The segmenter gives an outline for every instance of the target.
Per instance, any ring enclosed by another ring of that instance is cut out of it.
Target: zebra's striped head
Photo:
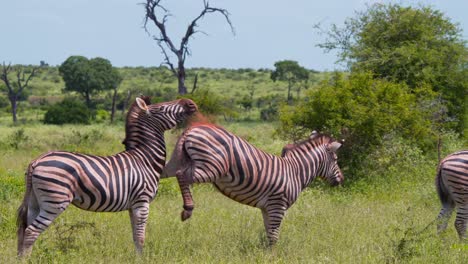
[[[320,174],[322,178],[330,183],[330,185],[335,186],[342,184],[344,180],[344,176],[337,162],[338,158],[336,152],[340,148],[342,144],[339,142],[333,140],[325,144],[325,151],[323,163],[322,173]]]
[[[197,106],[191,99],[180,99],[172,101],[153,104],[150,103],[149,97],[144,96],[138,99],[137,97],[134,104],[130,107],[127,117],[126,126],[126,137],[122,144],[126,144],[126,149],[134,148],[133,147],[142,140],[132,140],[149,131],[152,133],[158,133],[162,135],[165,130],[169,130],[185,120],[199,109]]]
[[[344,176],[339,167],[337,161],[337,151],[341,146],[343,144],[326,135],[321,134],[315,131],[314,130],[308,139],[294,144],[288,144],[283,148],[281,156],[286,158],[293,157],[300,162],[307,161],[313,163],[314,160],[318,161],[318,164],[314,164],[317,175],[308,175],[309,179],[307,182],[308,183],[316,176],[320,177],[331,185],[334,186],[342,184],[344,180]]]
[[[139,108],[143,110],[144,116],[142,117],[140,112],[140,118],[154,119],[157,122],[161,124],[164,130],[168,130],[174,127],[183,121],[189,116],[197,111],[197,106],[192,100],[188,99],[180,99],[172,101],[153,104],[147,105],[144,99],[138,98],[137,97],[136,102]]]

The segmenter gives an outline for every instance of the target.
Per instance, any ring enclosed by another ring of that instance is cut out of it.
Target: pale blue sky
[[[1,27],[0,62],[19,64],[38,64],[41,59],[52,65],[60,65],[69,55],[82,55],[90,58],[100,56],[108,59],[116,66],[159,66],[163,58],[159,48],[142,27],[144,10],[140,0],[0,0],[0,23]],[[352,16],[356,10],[364,10],[366,5],[378,1],[350,0],[328,0],[324,1],[302,0],[210,0],[211,5],[229,10],[237,35],[232,35],[228,26],[219,14],[211,14],[201,21],[200,29],[209,35],[198,34],[190,42],[192,56],[186,60],[187,67],[232,68],[273,68],[273,63],[279,60],[291,59],[310,69],[323,70],[332,70],[338,67],[333,63],[337,60],[335,54],[327,54],[314,45],[324,40],[312,27],[319,22],[326,25],[333,23],[342,24],[345,18]],[[161,1],[173,14],[168,23],[170,35],[177,44],[187,25],[202,10],[203,0],[165,0]],[[397,1],[407,5],[430,5],[442,11],[454,22],[460,23],[465,40],[467,35],[468,19],[468,0],[425,0],[423,1]]]

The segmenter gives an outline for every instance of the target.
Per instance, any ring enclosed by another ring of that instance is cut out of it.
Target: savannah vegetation
[[[464,263],[468,255],[468,245],[459,241],[453,226],[453,216],[446,233],[437,236],[435,222],[440,206],[434,186],[434,178],[439,157],[468,147],[467,48],[459,27],[442,13],[429,7],[409,7],[375,4],[345,22],[344,26],[316,27],[328,37],[320,46],[326,50],[339,49],[339,61],[347,66],[343,72],[318,72],[307,68],[307,77],[299,64],[285,60],[291,68],[279,63],[270,69],[216,69],[196,68],[186,69],[186,84],[197,84],[185,96],[194,99],[206,116],[265,151],[279,155],[285,144],[304,137],[315,129],[345,139],[345,144],[338,154],[345,177],[344,186],[333,188],[318,180],[304,191],[284,219],[278,244],[272,249],[268,249],[261,216],[256,209],[241,205],[221,195],[211,185],[194,185],[192,191],[198,207],[188,222],[180,222],[181,199],[175,178],[162,180],[158,196],[151,207],[143,256],[137,257],[133,246],[127,213],[92,213],[70,207],[37,239],[30,263],[135,262],[193,262],[272,263],[299,262],[333,263]],[[0,262],[14,263],[16,254],[16,211],[24,192],[24,172],[28,163],[43,152],[56,149],[104,155],[112,154],[123,150],[125,110],[138,94],[152,95],[155,101],[166,101],[179,97],[177,80],[172,70],[166,67],[129,67],[115,68],[121,78],[116,89],[101,90],[93,94],[88,105],[80,93],[68,91],[58,67],[43,62],[18,100],[17,121],[13,123],[7,87],[0,82]],[[166,133],[169,155],[181,129]],[[56,118],[67,116],[62,125],[45,124],[48,114]],[[72,108],[81,109],[78,116],[86,116],[85,120],[74,121],[70,105],[77,103]],[[110,124],[110,114],[115,90],[116,121]],[[31,73],[36,66],[21,65],[25,74]],[[297,68],[300,76],[287,82]],[[276,73],[281,69],[289,72],[280,77]]]

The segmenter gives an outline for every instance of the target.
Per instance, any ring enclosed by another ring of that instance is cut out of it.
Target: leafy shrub
[[[79,146],[83,144],[87,144],[94,143],[100,140],[104,137],[104,133],[97,129],[93,129],[93,130],[86,132],[81,132],[77,130],[72,130],[72,134],[73,136],[69,138],[72,144]]]
[[[210,114],[212,115],[217,114],[221,114],[223,111],[223,99],[217,94],[207,89],[201,89],[196,91],[196,92],[192,94],[188,94],[186,97],[191,99],[196,102],[198,106],[200,111],[205,114]]]
[[[8,137],[8,143],[12,148],[17,149],[18,149],[20,145],[30,140],[29,139],[29,138],[25,133],[24,127],[19,129],[13,132],[13,134]]]
[[[253,104],[253,100],[252,98],[248,96],[244,96],[239,102],[239,103],[242,107],[243,108],[246,110],[250,110],[252,108]]]
[[[47,124],[59,124],[59,125],[68,123],[77,124],[89,124],[91,115],[91,113],[86,106],[82,103],[74,99],[66,98],[61,102],[54,105],[49,108],[44,117],[44,123]]]
[[[260,110],[260,119],[263,121],[272,121],[277,119],[278,115],[278,108],[276,105],[272,105],[268,107]]]
[[[403,137],[410,143],[425,149],[435,142],[431,127],[431,123],[425,112],[418,107],[418,94],[410,91],[406,84],[398,84],[383,80],[376,79],[369,73],[357,73],[345,78],[338,74],[330,82],[324,82],[316,89],[309,91],[303,101],[295,107],[283,106],[280,110],[280,126],[277,132],[284,137],[298,139],[313,130],[317,130],[330,133],[338,137],[346,139],[345,150],[341,156],[354,168],[361,166],[361,159],[367,154],[385,141],[389,134]]]
[[[99,123],[101,123],[107,120],[110,120],[110,113],[107,111],[103,109],[98,109],[96,112],[95,116],[95,120]]]
[[[9,106],[10,103],[8,99],[4,96],[0,95],[0,108],[1,108]]]

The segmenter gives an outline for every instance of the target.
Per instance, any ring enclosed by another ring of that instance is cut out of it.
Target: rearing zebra
[[[316,176],[321,176],[332,185],[337,185],[343,182],[344,178],[337,162],[336,150],[342,145],[329,137],[315,132],[308,139],[296,144],[289,144],[283,150],[282,158],[275,156],[258,149],[242,139],[220,127],[209,124],[195,124],[184,132],[178,141],[171,159],[164,169],[162,177],[176,175],[181,189],[184,205],[182,216],[183,221],[190,217],[194,207],[189,184],[196,183],[211,182],[226,196],[236,201],[261,209],[269,244],[272,245],[278,240],[280,224],[286,211],[297,199],[301,191],[311,183]]]
[[[457,213],[455,223],[455,227],[461,240],[466,239],[466,229],[468,221],[468,149],[450,154],[442,160],[439,164],[436,179],[436,187],[442,206],[441,210],[438,217],[439,221],[438,230],[440,232],[444,231],[447,227],[447,223],[455,207],[457,207]]]
[[[133,238],[137,251],[141,253],[145,237],[145,228],[149,211],[149,204],[155,198],[158,188],[159,177],[165,164],[166,151],[164,137],[164,131],[172,128],[197,110],[196,104],[187,98],[164,103],[150,104],[148,96],[142,99],[137,98],[129,110],[126,123],[125,151],[112,156],[103,157],[69,152],[57,151],[46,153],[30,163],[26,175],[26,191],[24,199],[18,210],[18,256],[30,255],[33,244],[39,235],[71,204],[85,210],[99,212],[113,212],[129,210],[133,233]]]

